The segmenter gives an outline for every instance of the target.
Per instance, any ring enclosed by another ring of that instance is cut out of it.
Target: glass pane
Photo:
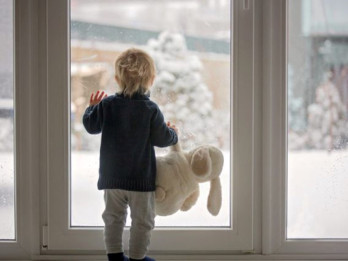
[[[104,209],[103,192],[97,190],[99,157],[100,135],[90,135],[85,131],[81,121],[82,116],[88,104],[90,93],[104,89],[109,96],[118,91],[114,79],[114,60],[124,50],[131,47],[143,48],[154,58],[157,69],[157,75],[154,85],[151,89],[151,97],[160,107],[166,120],[174,122],[180,129],[181,146],[187,151],[201,144],[212,144],[223,150],[225,162],[221,176],[223,195],[222,208],[218,216],[214,217],[207,212],[208,183],[200,184],[201,194],[195,206],[189,212],[179,212],[172,216],[156,218],[156,226],[230,226],[230,109],[230,0],[208,1],[195,0],[183,1],[171,1],[153,0],[149,1],[107,0],[99,1],[71,0],[71,173],[71,226],[103,226],[101,215]],[[168,153],[168,149],[156,150],[157,155]]]
[[[0,0],[0,38],[2,39],[0,42],[0,127],[0,209],[0,240],[15,240],[14,196],[14,111],[13,102],[14,98],[13,83],[13,53],[14,49],[13,34],[13,1],[7,0]]]
[[[288,113],[288,195],[287,234],[288,238],[348,238],[348,210],[347,206],[348,198],[347,188],[348,184],[348,58],[348,1],[342,0],[309,0],[305,1],[293,0],[289,2],[288,15]]]

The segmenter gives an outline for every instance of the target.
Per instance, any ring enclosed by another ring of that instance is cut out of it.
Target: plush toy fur
[[[170,148],[171,150],[168,154],[162,157],[157,157],[156,201],[156,214],[162,216],[172,215],[180,209],[182,211],[187,211],[195,204],[199,196],[199,183],[210,181],[210,189],[207,206],[208,210],[212,215],[216,216],[220,212],[222,198],[221,191],[221,185],[219,176],[222,170],[223,164],[223,155],[221,151],[215,147],[208,145],[200,146],[188,152],[182,151],[178,143]]]

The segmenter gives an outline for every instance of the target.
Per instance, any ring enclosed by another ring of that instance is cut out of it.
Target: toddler
[[[157,105],[149,99],[149,89],[152,85],[155,77],[155,69],[154,62],[148,54],[141,50],[132,48],[120,54],[115,63],[115,79],[122,91],[107,97],[103,92],[91,93],[90,104],[83,116],[83,123],[88,133],[93,134],[101,133],[100,162],[98,185],[98,190],[104,190],[105,210],[102,215],[104,223],[104,238],[108,260],[138,260],[150,261],[155,260],[146,256],[146,254],[150,241],[151,232],[154,227],[154,220],[155,216],[154,205],[156,170],[156,162],[154,146],[164,147],[176,144],[178,140],[176,126],[169,123],[165,123],[163,115]],[[130,230],[129,251],[129,259],[124,254],[122,239],[123,230],[126,223],[128,205],[130,208],[132,221]]]

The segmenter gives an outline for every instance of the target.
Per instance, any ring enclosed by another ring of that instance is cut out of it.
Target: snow
[[[71,75],[73,76],[77,75],[81,76],[86,77],[90,76],[96,73],[96,71],[98,72],[102,71],[106,71],[110,69],[110,65],[107,63],[95,63],[97,62],[89,63],[85,62],[83,63],[71,63]]]
[[[99,153],[95,152],[74,152],[72,155],[72,198],[71,202],[72,226],[103,226],[101,215],[104,209],[103,192],[97,190],[98,166]],[[195,206],[189,212],[179,212],[174,215],[167,217],[156,217],[156,226],[208,226],[223,226],[227,227],[230,226],[230,195],[229,189],[230,179],[229,152],[224,151],[225,162],[221,178],[223,197],[222,207],[218,216],[214,217],[208,211],[206,206],[209,192],[209,183],[204,183],[200,185],[200,196]],[[127,224],[129,227],[131,219],[128,216]]]
[[[329,150],[337,148],[343,148],[346,146],[348,134],[347,132],[348,126],[346,119],[346,110],[344,105],[341,100],[339,92],[336,86],[329,80],[327,82],[317,87],[316,92],[316,102],[308,106],[308,126],[306,132],[307,139],[306,144],[307,148],[321,149],[325,149]]]
[[[13,176],[14,170],[14,165],[13,154],[6,152],[0,152],[0,225],[1,223],[0,230],[0,239],[14,239],[15,235],[14,224],[14,174]]]
[[[219,113],[213,107],[213,95],[202,79],[203,65],[199,57],[191,52],[187,51],[185,37],[180,34],[166,31],[161,33],[157,39],[150,39],[148,43],[149,53],[154,59],[156,66],[157,76],[152,88],[151,97],[159,106],[168,121],[175,123],[179,128],[182,134],[182,138],[181,143],[183,148],[189,148],[190,144],[198,145],[205,143],[216,145],[221,141],[225,141],[224,148],[227,148],[229,143],[229,109],[223,112],[226,117],[222,118],[217,116]],[[189,136],[189,133],[193,133],[194,141],[184,138]],[[218,125],[227,131],[223,132],[216,130]],[[219,87],[229,89],[229,85]]]
[[[288,238],[348,238],[348,228],[347,224],[348,216],[348,195],[347,191],[348,181],[348,151],[334,151],[330,153],[326,151],[303,151],[291,152],[288,157]]]
[[[348,227],[346,223],[348,219],[348,195],[347,191],[348,183],[348,151],[346,150],[328,152],[319,150],[314,151],[290,151],[288,158],[288,217],[287,221],[288,227],[287,234],[289,238],[348,238]],[[96,226],[102,225],[101,214],[104,208],[103,193],[96,188],[98,161],[98,152],[74,153],[72,155],[72,225],[81,225]],[[156,217],[156,226],[195,226],[199,225],[214,226],[227,226],[229,222],[229,194],[228,190],[229,178],[228,162],[226,163],[221,178],[223,189],[223,202],[220,214],[216,217],[211,216],[206,209],[206,201],[209,184],[201,184],[202,192],[198,202],[191,210],[185,213],[181,212],[169,217]],[[0,238],[14,238],[14,215],[13,200],[9,199],[13,196],[13,161],[11,153],[0,153],[0,224]],[[225,152],[225,159],[229,159],[228,152]]]
[[[1,125],[0,132],[0,151],[4,151],[4,152],[13,150],[14,146],[13,133],[13,118],[1,118],[0,116],[0,127]]]
[[[5,99],[1,98],[0,101],[0,109],[6,109],[13,110],[13,108],[14,104],[13,99]]]

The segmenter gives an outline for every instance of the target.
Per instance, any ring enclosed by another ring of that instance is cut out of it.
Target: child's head
[[[144,93],[150,88],[153,83],[155,75],[155,67],[153,59],[145,52],[139,49],[132,48],[125,51],[119,55],[115,62],[115,78],[121,89],[123,94],[130,97],[137,92]]]

